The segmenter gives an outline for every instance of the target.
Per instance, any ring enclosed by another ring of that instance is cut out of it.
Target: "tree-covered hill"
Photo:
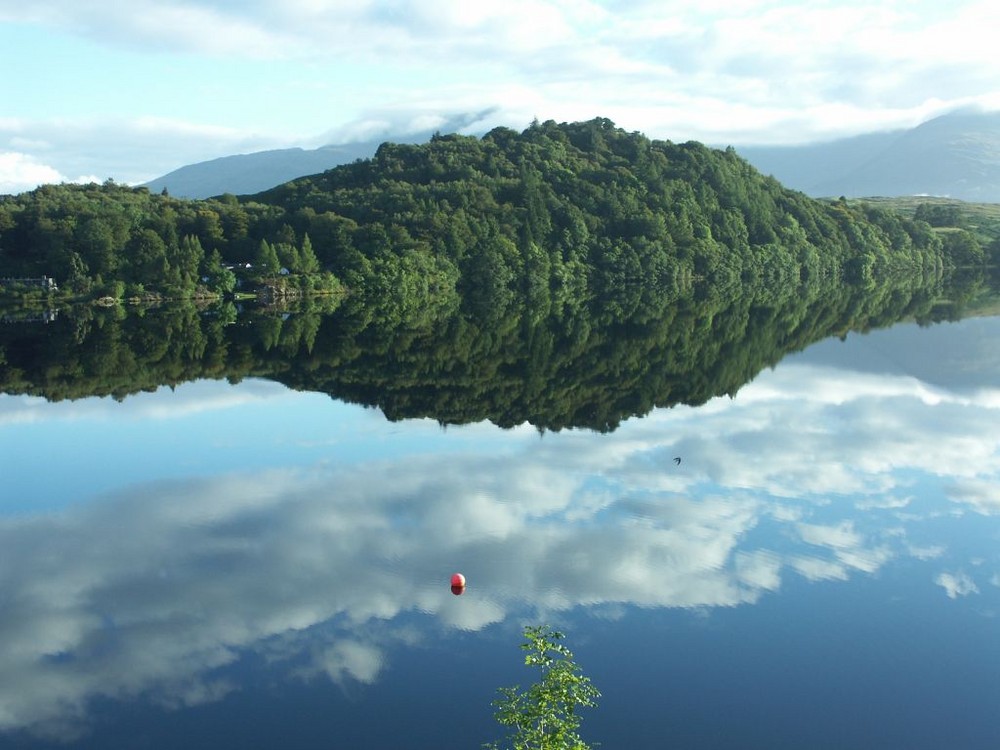
[[[371,160],[361,160],[254,195],[191,201],[112,184],[45,186],[27,194],[0,198],[0,278],[54,277],[62,290],[119,297],[152,292],[173,297],[232,290],[234,266],[248,284],[330,290],[342,282],[353,291],[379,298],[392,295],[417,306],[457,304],[497,313],[517,298],[542,303],[551,296],[601,295],[637,285],[674,289],[697,279],[721,282],[832,280],[865,281],[903,271],[938,269],[950,264],[947,248],[927,224],[869,205],[815,201],[760,174],[732,150],[713,150],[696,143],[674,144],[623,131],[604,118],[578,124],[536,123],[521,133],[501,128],[479,137],[437,136],[424,145],[383,144]]]
[[[522,133],[500,128],[483,137],[439,136],[420,146],[384,144],[372,159],[294,181],[254,196],[253,201],[283,208],[298,232],[309,232],[323,259],[323,248],[336,247],[343,263],[334,271],[346,276],[368,270],[365,260],[376,260],[387,247],[399,257],[432,258],[458,279],[468,297],[496,302],[517,290],[529,296],[547,288],[588,285],[595,290],[632,283],[669,284],[690,276],[724,279],[785,276],[796,279],[814,276],[861,278],[905,268],[938,266],[944,262],[940,244],[923,223],[903,220],[887,211],[812,200],[758,173],[732,150],[716,151],[697,143],[675,144],[620,130],[606,119],[574,124],[537,123]]]

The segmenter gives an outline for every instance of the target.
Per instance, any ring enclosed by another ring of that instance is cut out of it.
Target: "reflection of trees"
[[[614,429],[624,418],[679,403],[699,404],[716,395],[731,394],[784,355],[830,335],[888,325],[906,316],[928,321],[951,313],[935,304],[941,287],[912,281],[860,289],[850,286],[822,292],[818,286],[731,288],[699,286],[686,295],[667,298],[640,287],[625,287],[613,296],[580,304],[548,297],[532,308],[511,307],[479,317],[449,307],[414,310],[365,306],[350,301],[333,310],[304,309],[291,313],[260,311],[238,317],[219,309],[200,311],[193,306],[164,307],[134,314],[91,308],[74,309],[47,326],[8,325],[0,328],[0,349],[7,359],[0,367],[3,391],[57,399],[111,395],[117,397],[200,378],[270,377],[297,389],[326,392],[337,398],[381,407],[390,419],[430,417],[449,424],[488,420],[507,427],[528,421],[545,430],[581,426],[602,430]],[[952,296],[964,303],[970,298],[959,291]]]
[[[941,393],[928,400],[925,385],[909,377],[863,373],[792,363],[761,376],[734,401],[722,399],[712,409],[663,411],[625,425],[612,436],[571,430],[539,440],[528,430],[504,434],[508,451],[410,456],[402,459],[146,484],[63,512],[0,520],[0,601],[5,602],[0,624],[0,727],[64,728],[85,720],[93,699],[149,697],[173,707],[217,700],[234,688],[226,670],[263,656],[277,673],[325,675],[336,681],[375,681],[396,638],[414,636],[403,616],[423,612],[449,627],[474,631],[530,608],[542,619],[579,606],[707,609],[753,603],[779,590],[785,580],[847,580],[876,572],[900,556],[934,559],[967,527],[925,526],[941,509],[921,504],[913,478],[934,454],[934,470],[950,480],[949,518],[957,507],[995,515],[997,441],[996,399]],[[957,597],[988,589],[991,569],[970,573],[949,569],[925,581]],[[477,592],[457,606],[446,584],[457,559]],[[254,351],[260,340],[249,325],[225,338],[235,351]],[[681,451],[685,458],[679,469],[669,459]]]

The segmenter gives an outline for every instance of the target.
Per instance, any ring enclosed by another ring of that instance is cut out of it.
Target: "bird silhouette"
[[[681,457],[677,456],[678,457],[674,457],[673,461],[674,459],[675,464],[679,465],[681,462]]]

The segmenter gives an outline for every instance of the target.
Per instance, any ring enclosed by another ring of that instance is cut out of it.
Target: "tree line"
[[[201,294],[229,295],[238,283],[313,291],[346,288],[368,298],[398,297],[415,306],[457,304],[500,312],[516,300],[543,301],[552,296],[600,295],[637,285],[672,291],[702,280],[723,283],[846,281],[866,284],[896,273],[936,271],[983,256],[942,239],[922,217],[907,217],[876,205],[812,200],[760,174],[733,151],[649,139],[598,119],[580,123],[534,123],[521,133],[500,127],[481,137],[439,134],[423,145],[383,144],[374,156],[250,196],[187,200],[115,184],[49,185],[21,195],[0,197],[0,277],[53,277],[65,292],[79,295],[192,297]]]

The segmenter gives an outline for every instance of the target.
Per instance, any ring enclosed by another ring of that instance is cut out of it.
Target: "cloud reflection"
[[[964,572],[960,571],[956,573],[942,572],[936,577],[934,582],[943,588],[949,598],[953,599],[979,593],[979,589],[975,582]]]
[[[614,613],[625,606],[706,609],[752,603],[781,589],[785,576],[812,581],[844,580],[881,571],[892,559],[941,560],[947,546],[910,535],[931,515],[930,498],[946,486],[953,508],[994,515],[1000,477],[998,399],[929,387],[909,376],[858,373],[794,361],[762,376],[733,399],[718,399],[698,409],[681,407],[630,421],[612,436],[572,431],[538,437],[530,429],[504,433],[504,449],[485,453],[462,442],[483,428],[455,429],[453,450],[408,454],[398,458],[244,472],[132,485],[99,500],[46,515],[22,515],[0,519],[0,726],[68,734],[84,726],[92,699],[151,696],[164,706],[187,706],[219,699],[235,688],[224,671],[252,652],[304,680],[321,675],[340,684],[374,682],[384,672],[391,645],[423,637],[402,626],[403,615],[429,616],[446,627],[476,630],[532,609],[541,618],[583,605]],[[942,572],[932,579],[953,600],[980,591],[965,572]],[[470,583],[465,596],[453,597],[447,583],[454,570],[464,571]]]
[[[174,387],[160,387],[153,393],[145,393],[116,403],[111,397],[91,398],[53,403],[36,396],[0,394],[0,428],[16,425],[87,420],[102,421],[123,420],[174,420],[195,414],[236,409],[278,398],[308,397],[296,393],[277,383],[259,379],[247,379],[237,388],[219,387],[220,382],[206,380],[184,383]]]
[[[384,660],[379,645],[355,638],[358,625],[390,620],[407,611],[433,614],[452,627],[476,629],[500,620],[526,602],[554,612],[583,603],[629,603],[644,606],[723,606],[752,601],[779,585],[779,560],[763,552],[737,552],[740,537],[757,522],[758,502],[747,499],[662,498],[639,515],[609,493],[582,513],[574,500],[582,485],[542,460],[520,461],[515,471],[506,458],[451,455],[344,469],[280,471],[143,485],[57,515],[9,518],[0,523],[0,597],[4,603],[0,626],[0,727],[51,726],[85,718],[88,701],[97,696],[123,698],[151,692],[167,705],[186,705],[223,696],[229,687],[204,677],[281,634],[303,633],[335,619],[343,624],[340,635],[314,654],[314,668],[336,680],[376,680]],[[458,607],[446,584],[451,570],[461,566],[470,578],[470,590]]]
[[[405,612],[429,613],[453,628],[479,629],[528,604],[548,613],[584,604],[699,607],[730,606],[753,601],[780,586],[781,556],[766,549],[742,549],[741,540],[758,524],[765,506],[751,497],[690,498],[670,494],[642,500],[589,491],[546,462],[451,455],[342,470],[278,471],[131,487],[113,497],[50,516],[7,519],[0,526],[2,616],[0,622],[0,726],[11,728],[81,720],[94,696],[122,698],[153,692],[166,705],[189,705],[223,696],[230,687],[204,677],[281,634],[305,633],[335,619],[343,624],[338,636],[314,654],[314,670],[337,680],[374,681],[385,661],[379,644],[356,640],[356,628],[372,621],[390,621]],[[841,558],[862,553],[859,535],[844,530],[827,540]],[[446,585],[451,570],[460,567],[469,575],[470,591],[458,604]],[[813,526],[812,541],[824,535]]]

